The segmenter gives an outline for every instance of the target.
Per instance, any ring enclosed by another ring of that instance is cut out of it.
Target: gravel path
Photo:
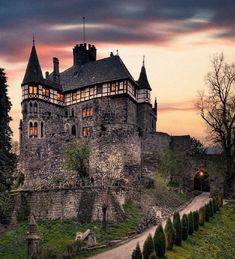
[[[153,226],[138,236],[124,244],[112,249],[105,252],[99,254],[90,258],[97,259],[130,259],[132,253],[136,246],[136,245],[138,241],[142,249],[144,242],[149,234],[150,233],[153,237],[156,227],[157,226]],[[209,195],[209,193],[202,193],[201,195],[197,196],[192,200],[190,204],[188,204],[181,212],[180,210],[180,215],[182,215],[185,213],[189,213],[190,211],[194,211],[198,209],[204,205],[210,200]],[[164,227],[166,221],[165,221],[161,223],[163,224]]]

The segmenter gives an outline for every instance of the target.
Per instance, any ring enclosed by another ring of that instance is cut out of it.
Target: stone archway
[[[210,186],[209,175],[206,171],[202,170],[198,171],[194,176],[194,190],[196,190],[206,192],[210,192]]]

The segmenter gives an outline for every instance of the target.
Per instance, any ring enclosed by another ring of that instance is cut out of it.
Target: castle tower
[[[151,101],[151,92],[152,90],[150,85],[148,81],[147,75],[145,67],[145,62],[143,59],[143,63],[141,69],[141,70],[138,81],[138,110],[138,125],[142,132],[155,132],[156,130],[156,115],[157,111],[154,109],[157,109],[156,105],[156,103],[154,108],[152,108]]]

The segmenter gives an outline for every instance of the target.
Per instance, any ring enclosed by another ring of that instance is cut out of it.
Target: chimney
[[[46,71],[45,76],[46,79],[49,79],[49,73],[50,72]]]
[[[56,83],[60,83],[60,79],[59,68],[59,62],[58,58],[54,57],[53,58],[53,68],[54,66],[53,73],[53,81],[58,82]]]

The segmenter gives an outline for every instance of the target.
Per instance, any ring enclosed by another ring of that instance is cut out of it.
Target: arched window
[[[71,134],[74,136],[76,136],[76,128],[74,124],[71,129]]]
[[[44,125],[42,121],[41,124],[41,137],[44,137]]]
[[[71,117],[74,117],[74,109],[72,107],[71,112]]]
[[[38,112],[38,106],[36,102],[34,104],[34,114],[37,114]]]
[[[33,105],[30,101],[29,106],[29,112],[32,113],[33,113]]]
[[[29,137],[33,137],[34,133],[33,124],[31,121],[29,124]]]
[[[36,122],[34,122],[34,137],[38,137],[38,123]]]

